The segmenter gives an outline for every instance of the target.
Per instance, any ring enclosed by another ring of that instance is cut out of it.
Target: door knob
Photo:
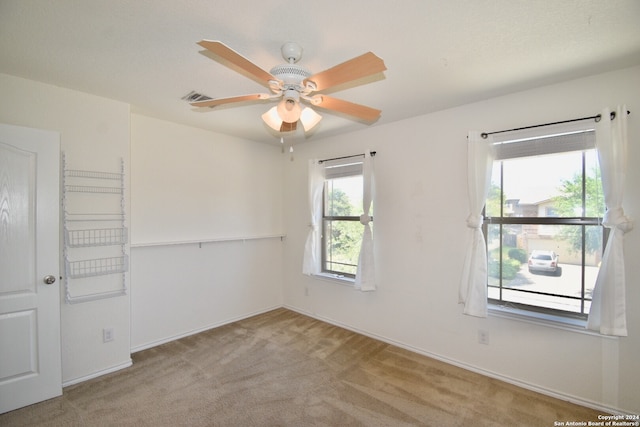
[[[49,285],[55,283],[56,279],[55,276],[51,275],[46,275],[43,280],[45,284]]]

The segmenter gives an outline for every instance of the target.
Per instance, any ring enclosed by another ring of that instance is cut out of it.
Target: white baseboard
[[[419,354],[435,359],[454,366],[492,378],[532,391],[558,399],[596,410],[608,414],[630,415],[630,413],[592,401],[575,396],[542,387],[491,371],[433,353],[424,350],[398,341],[347,325],[333,319],[320,316],[292,306],[284,305],[285,308],[316,319],[351,331],[410,351]]]
[[[99,377],[104,375],[124,369],[129,367],[133,364],[131,358],[129,360],[123,363],[101,370],[85,376],[66,381],[62,383],[63,388],[69,386],[76,384]]]
[[[130,349],[131,354],[151,348],[186,337],[229,324],[238,321],[274,310],[283,307],[280,305],[275,306],[248,313],[242,315],[227,319],[196,329],[179,334],[157,340],[147,343],[135,346]]]

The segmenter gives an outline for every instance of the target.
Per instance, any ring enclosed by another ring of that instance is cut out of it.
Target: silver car
[[[542,250],[533,250],[528,260],[528,266],[529,272],[533,273],[537,272],[552,273],[558,277],[561,273],[561,269],[558,263],[558,254],[552,251]]]

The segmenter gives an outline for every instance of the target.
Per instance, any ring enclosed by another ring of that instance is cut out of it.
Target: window
[[[488,303],[514,306],[518,308],[586,319],[590,309],[591,299],[603,252],[605,227],[601,226],[605,208],[595,145],[595,131],[588,129],[532,136],[515,140],[504,139],[495,144],[496,152],[488,198],[485,205],[483,229],[487,244],[488,266]]]
[[[322,272],[351,278],[355,278],[359,254],[362,242],[363,227],[360,222],[363,200],[363,190],[362,159],[343,160],[339,161],[331,161],[325,162],[325,179],[323,196],[322,245]]]

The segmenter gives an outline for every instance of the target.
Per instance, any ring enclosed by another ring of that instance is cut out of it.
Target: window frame
[[[326,267],[329,264],[339,264],[357,268],[357,264],[347,264],[328,260],[327,249],[328,243],[327,245],[326,237],[330,232],[327,228],[327,222],[340,221],[354,221],[359,222],[361,218],[354,216],[325,216],[323,207],[322,230],[321,243],[322,247],[321,256],[321,273],[332,275],[335,277],[344,277],[355,280],[355,274],[336,270],[332,270]]]
[[[320,274],[340,279],[345,279],[351,281],[355,280],[356,274],[327,268],[327,264],[344,264],[329,260],[327,236],[329,236],[328,223],[340,221],[360,223],[360,216],[351,215],[345,216],[328,215],[326,210],[327,206],[328,182],[343,178],[355,177],[359,176],[363,177],[363,159],[337,159],[334,161],[325,161],[325,178],[323,186],[322,201],[322,216],[321,220],[322,224],[321,231],[321,259]],[[345,264],[357,270],[357,263],[355,264]],[[338,171],[333,173],[328,171],[333,168]],[[342,167],[343,171],[339,171]]]
[[[591,134],[592,145],[583,147],[574,141],[571,131],[565,139],[569,141],[568,145],[575,149],[549,149],[549,145],[545,138],[553,138],[554,132],[550,130],[543,130],[537,129],[532,137],[523,139],[524,143],[522,153],[518,153],[519,148],[515,147],[515,153],[507,151],[506,155],[496,157],[494,164],[499,162],[500,170],[500,216],[487,216],[486,202],[482,212],[483,219],[482,230],[484,235],[487,253],[489,253],[489,225],[499,226],[498,240],[500,249],[498,252],[499,256],[498,286],[491,285],[487,279],[487,302],[490,309],[499,310],[507,308],[516,310],[522,313],[531,313],[533,317],[546,316],[584,321],[588,320],[588,312],[585,308],[586,302],[590,302],[592,298],[586,295],[585,269],[586,265],[585,261],[588,251],[586,245],[586,226],[599,226],[602,230],[602,254],[604,252],[610,230],[602,225],[603,217],[586,216],[587,195],[586,186],[588,175],[586,157],[587,150],[595,150],[595,133]],[[503,271],[503,239],[504,227],[512,225],[542,225],[562,225],[579,226],[581,234],[580,267],[580,296],[575,296],[558,294],[536,290],[515,289],[504,286]],[[564,152],[581,152],[581,208],[582,216],[564,217],[553,217],[525,216],[516,217],[506,216],[505,207],[506,202],[504,188],[504,162],[513,159],[522,159],[539,155],[553,154]],[[518,302],[514,302],[502,299],[505,288],[511,291],[549,296],[580,301],[580,313]],[[533,152],[526,144],[527,139],[542,139],[542,149]],[[498,298],[489,297],[489,288],[498,288]],[[493,143],[498,144],[506,142],[518,141],[517,137],[511,140],[505,138]],[[581,129],[577,132],[594,132],[593,127]],[[564,141],[562,135],[558,140],[558,145]],[[602,205],[604,213],[604,199]]]

